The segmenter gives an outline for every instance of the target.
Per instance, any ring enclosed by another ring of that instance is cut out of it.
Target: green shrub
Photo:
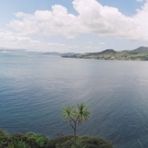
[[[13,141],[12,143],[8,144],[8,148],[31,148],[29,145],[22,141]]]
[[[76,136],[77,140],[75,141],[75,136],[68,136],[52,139],[51,140],[44,136],[33,133],[21,134],[10,135],[5,132],[0,130],[0,148],[112,148],[112,145],[108,142],[102,139],[98,138],[85,136],[81,137]]]
[[[112,145],[108,142],[104,140],[97,138],[92,137],[88,137],[84,136],[86,137],[77,137],[77,141],[75,144],[75,140],[74,137],[64,137],[53,140],[52,145],[52,147],[50,147],[50,144],[48,148],[112,148]]]
[[[0,148],[5,148],[8,144],[10,140],[9,136],[5,131],[1,130],[0,131]]]
[[[27,142],[31,145],[36,145],[36,148],[39,147],[39,148],[43,148],[47,147],[48,142],[48,138],[42,135],[40,135],[33,133],[27,133],[26,135],[25,133],[25,138]]]

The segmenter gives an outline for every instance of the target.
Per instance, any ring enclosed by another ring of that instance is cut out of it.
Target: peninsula
[[[148,61],[148,47],[147,47],[142,46],[138,48],[133,50],[127,50],[117,51],[113,49],[107,49],[103,51],[99,52],[85,53],[66,53],[61,55],[62,57],[67,58],[75,58],[90,59],[107,60],[135,60],[144,61]]]

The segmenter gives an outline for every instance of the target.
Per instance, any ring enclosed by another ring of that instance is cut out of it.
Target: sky
[[[26,0],[22,1],[18,0],[4,0],[0,2],[0,48],[17,49],[21,50],[24,49],[30,51],[69,52],[94,52],[101,51],[105,49],[126,50],[134,49],[140,46],[148,46],[148,0]]]

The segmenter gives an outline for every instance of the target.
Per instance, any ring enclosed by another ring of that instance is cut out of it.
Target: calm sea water
[[[69,104],[86,103],[91,111],[91,118],[79,128],[79,134],[97,135],[113,141],[114,144],[119,148],[144,148],[148,147],[148,69],[148,62],[112,61],[85,60],[77,59],[66,59],[54,56],[34,54],[11,54],[1,53],[0,56],[0,128],[3,128],[10,132],[24,132],[31,131],[45,134],[53,137],[63,133],[64,134],[68,134],[72,131],[62,118],[62,108]]]

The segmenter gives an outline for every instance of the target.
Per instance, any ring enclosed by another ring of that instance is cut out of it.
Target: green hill
[[[105,51],[91,53],[77,54],[73,53],[69,54],[63,54],[62,57],[69,58],[76,58],[91,59],[108,60],[136,60],[147,61],[148,59],[148,47],[139,47],[139,48],[132,50],[114,51],[116,50],[111,49],[103,50]]]

